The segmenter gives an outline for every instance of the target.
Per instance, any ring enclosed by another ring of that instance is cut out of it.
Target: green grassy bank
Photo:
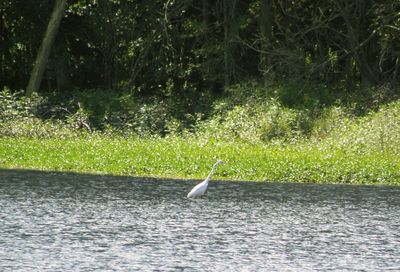
[[[227,162],[219,168],[215,175],[216,179],[293,182],[342,183],[361,183],[400,184],[400,162],[397,155],[386,152],[375,152],[362,154],[350,150],[312,146],[302,144],[275,146],[229,142],[204,141],[192,138],[183,139],[174,137],[158,139],[149,139],[143,140],[136,138],[131,139],[103,137],[93,137],[78,139],[57,139],[9,138],[0,138],[0,168],[18,168],[126,175],[183,178],[205,178],[212,164],[219,158]]]
[[[281,87],[263,89],[250,84],[228,90],[222,97],[211,97],[193,98],[192,103],[158,98],[141,98],[130,93],[109,93],[99,90],[74,92],[64,97],[55,97],[51,94],[28,98],[8,90],[0,91],[0,168],[18,168],[177,178],[204,178],[217,158],[226,161],[215,174],[218,179],[290,182],[400,184],[400,101],[384,93],[377,99],[378,90],[367,96],[352,97],[334,90],[316,88],[299,90],[295,88]]]

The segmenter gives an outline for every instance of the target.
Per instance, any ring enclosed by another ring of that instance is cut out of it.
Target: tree
[[[66,0],[46,0],[42,1],[26,0],[5,0],[0,5],[0,88],[5,86],[15,90],[24,88],[29,79],[28,95],[40,88],[61,91],[70,89],[71,84],[81,89],[106,88],[111,90],[126,89],[145,95],[159,95],[167,97],[195,97],[211,92],[217,93],[229,85],[262,78],[271,82],[291,81],[296,84],[319,84],[346,89],[350,92],[385,85],[398,92],[400,83],[400,55],[399,44],[400,16],[400,1],[300,0],[296,1],[256,0],[242,1],[236,0],[200,1],[186,0],[152,1],[82,0],[70,1],[66,7]],[[51,19],[43,19],[52,14]],[[34,33],[46,33],[41,36]]]
[[[224,73],[224,77],[225,87],[228,87],[232,82],[234,78],[235,74],[234,44],[233,41],[236,37],[238,30],[238,21],[235,17],[236,8],[237,4],[237,0],[224,0],[223,3],[224,27]]]
[[[44,37],[41,45],[38,52],[34,66],[32,70],[26,92],[26,95],[29,96],[35,91],[39,89],[40,85],[47,63],[51,50],[56,34],[57,34],[60,23],[65,11],[66,4],[66,0],[56,0],[52,14]]]

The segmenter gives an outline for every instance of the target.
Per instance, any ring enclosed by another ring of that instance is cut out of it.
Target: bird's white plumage
[[[208,176],[204,181],[197,185],[188,193],[187,197],[190,198],[197,197],[202,195],[206,192],[208,185],[209,182],[213,173],[216,169],[218,165],[222,163],[221,159],[220,161],[219,159],[213,166]]]

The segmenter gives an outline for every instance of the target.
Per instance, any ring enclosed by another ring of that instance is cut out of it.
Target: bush
[[[17,92],[13,93],[6,88],[0,92],[0,122],[5,122],[11,120],[18,120],[33,117],[37,113],[39,105],[42,103],[43,99],[35,95],[29,98],[24,96],[22,92]]]
[[[307,115],[307,111],[303,111],[291,109],[284,107],[275,99],[270,99],[266,101],[260,101],[254,100],[242,105],[238,105],[231,108],[223,101],[215,106],[217,112],[213,117],[198,124],[198,136],[203,137],[210,137],[221,138],[226,140],[237,139],[252,142],[266,142],[278,140],[286,142],[295,140],[307,134],[309,129],[310,121]]]
[[[356,151],[360,153],[382,152],[386,152],[388,151],[394,154],[400,154],[400,100],[389,104],[381,106],[378,111],[370,111],[366,116],[355,119],[346,118],[342,118],[341,125],[338,126],[331,131],[327,140],[329,142],[333,142],[338,146],[343,149]]]
[[[290,107],[282,103],[275,92],[280,90],[275,88],[262,88],[250,83],[242,86],[235,86],[227,91],[226,96],[217,98],[205,112],[184,113],[182,109],[174,109],[171,101],[158,98],[140,98],[131,93],[123,92],[119,93],[113,92],[108,95],[106,90],[75,91],[67,96],[55,96],[49,95],[45,97],[35,96],[27,98],[20,93],[13,93],[6,89],[0,92],[0,136],[21,136],[47,138],[52,137],[75,137],[92,133],[116,135],[152,137],[167,136],[195,136],[201,140],[239,141],[253,143],[291,144],[300,142],[321,148],[338,148],[347,152],[348,150],[363,153],[382,151],[400,152],[400,101],[395,102],[365,111],[363,116],[358,116],[360,105],[355,103],[348,107],[340,101],[323,107],[319,103],[302,107]]]

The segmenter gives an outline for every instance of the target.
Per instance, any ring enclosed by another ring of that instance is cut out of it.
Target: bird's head
[[[218,165],[223,163],[223,161],[222,160],[218,160],[214,165],[214,167],[218,166]]]

